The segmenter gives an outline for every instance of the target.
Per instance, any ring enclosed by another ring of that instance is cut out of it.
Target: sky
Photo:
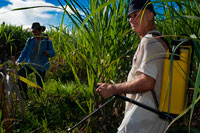
[[[66,5],[66,2],[64,2],[68,0],[0,0],[0,23],[1,25],[4,21],[6,24],[17,25],[15,26],[20,26],[22,25],[24,29],[29,28],[30,28],[33,22],[40,22],[40,24],[46,26],[48,29],[49,25],[59,26],[61,22],[63,14],[63,10],[55,8],[37,8],[25,10],[11,11],[13,9],[26,7],[37,6],[56,6],[62,8],[59,3],[58,1],[59,1],[64,5]],[[68,26],[72,25],[72,23],[66,14],[65,17],[64,24]],[[89,0],[77,0],[87,8],[88,6]],[[73,12],[69,9],[71,8],[67,8],[68,12],[71,13]],[[156,0],[151,0],[154,1]]]
[[[25,10],[11,11],[13,9],[25,7],[38,6],[56,6],[62,8],[57,0],[0,0],[0,23],[1,25],[4,21],[7,25],[8,24],[19,26],[23,25],[23,28],[30,28],[33,22],[40,22],[40,24],[45,26],[47,27],[50,25],[58,26],[61,22],[62,17],[63,13],[63,10],[55,8],[37,8]],[[86,6],[88,5],[88,1],[86,0],[79,0],[81,3],[82,4]],[[69,17],[68,19],[66,14],[64,23],[67,25],[70,23]],[[64,0],[60,0],[60,2],[64,5],[66,5],[66,2]],[[67,10],[71,13],[72,13],[70,9],[68,7]]]

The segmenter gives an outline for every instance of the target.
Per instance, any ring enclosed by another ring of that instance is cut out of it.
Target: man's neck
[[[38,35],[34,37],[38,40],[42,40],[42,34]]]
[[[151,28],[150,28],[144,31],[143,33],[139,34],[139,35],[141,39],[150,31],[157,30],[155,29],[157,28],[153,27]]]
[[[143,31],[140,33],[138,33],[141,39],[146,35],[149,31],[156,30],[155,24],[152,22],[150,23],[149,23],[148,27],[145,28],[144,31]]]

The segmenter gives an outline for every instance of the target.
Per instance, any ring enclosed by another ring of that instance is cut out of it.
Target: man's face
[[[33,35],[37,37],[41,35],[41,32],[38,30],[34,30],[32,31]]]
[[[144,32],[146,27],[148,26],[149,19],[147,11],[147,9],[144,13],[143,10],[138,10],[140,11],[133,12],[130,16],[130,17],[129,21],[132,28],[132,30],[133,30],[139,34]]]

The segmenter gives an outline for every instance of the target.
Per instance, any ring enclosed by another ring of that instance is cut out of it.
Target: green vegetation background
[[[30,100],[25,101],[25,117],[23,117],[19,106],[17,104],[16,113],[12,120],[11,124],[9,128],[14,132],[67,132],[67,130],[108,100],[101,99],[95,92],[97,82],[120,82],[126,81],[127,76],[131,66],[132,60],[136,47],[140,40],[136,33],[132,31],[126,16],[128,9],[128,2],[131,0],[90,0],[90,4],[87,10],[82,4],[75,0],[70,1],[65,1],[67,5],[71,8],[74,14],[70,14],[66,11],[66,7],[60,3],[64,11],[63,17],[68,16],[74,24],[71,26],[64,25],[62,20],[60,27],[51,26],[46,32],[53,40],[54,48],[56,52],[56,56],[51,59],[51,69],[47,72],[44,91],[41,91],[41,97],[36,96],[36,89],[30,86],[29,91]],[[180,115],[167,132],[187,132],[191,125],[191,132],[200,132],[199,95],[199,64],[200,16],[200,2],[195,0],[182,0],[177,1],[164,0],[154,2],[157,13],[157,17],[155,18],[157,30],[161,31],[162,33],[169,42],[174,39],[178,38],[180,34],[192,35],[192,39],[196,42],[194,59],[192,62],[192,75],[190,75],[191,87],[196,89],[193,91],[189,92],[189,103],[191,110],[187,111]],[[27,39],[32,35],[21,27],[9,25],[3,23],[0,27],[0,59],[1,69],[9,68],[14,70],[14,66],[9,64],[7,60],[15,61],[23,48]],[[108,105],[77,128],[72,132],[116,132],[117,128],[122,120],[124,111],[124,102],[120,100],[116,100]],[[1,131],[5,131],[4,120],[1,123]],[[34,75],[30,75],[29,80],[34,81]],[[12,11],[21,10],[27,10],[25,9],[15,9]],[[197,103],[195,108],[195,102]]]

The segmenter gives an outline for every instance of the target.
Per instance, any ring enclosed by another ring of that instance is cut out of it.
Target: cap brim
[[[42,31],[41,29],[41,31],[43,32],[47,29],[46,28],[45,26],[41,26]]]
[[[127,18],[130,18],[130,15],[134,12],[141,10],[142,9],[136,9],[134,10],[133,10],[128,13]]]
[[[134,12],[141,10],[143,9],[136,9],[128,13],[127,18],[130,18],[130,15]],[[155,11],[149,10],[154,13],[154,16],[156,16],[156,15]],[[147,8],[146,8],[146,9],[150,10]]]

